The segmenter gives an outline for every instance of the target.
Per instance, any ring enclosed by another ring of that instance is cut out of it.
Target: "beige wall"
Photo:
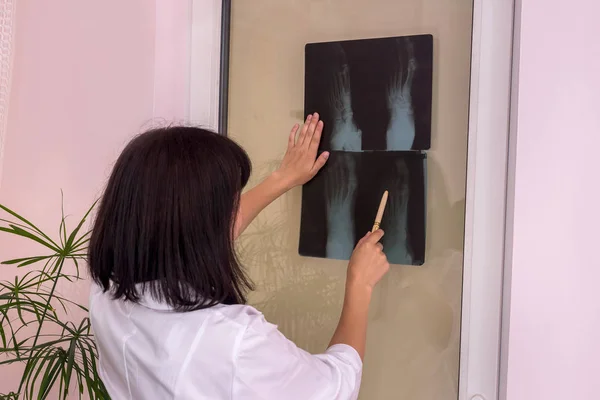
[[[427,33],[434,35],[434,60],[432,145],[428,161],[428,214],[426,264],[422,267],[394,266],[377,290],[371,312],[367,353],[361,399],[457,399],[463,231],[472,1],[468,0],[424,0],[349,2],[340,0],[310,1],[253,0],[234,2],[232,20],[229,134],[247,149],[255,165],[254,182],[275,168],[284,151],[289,128],[303,117],[303,86],[304,44],[310,42]],[[342,302],[346,262],[304,258],[297,254],[301,192],[298,188],[267,208],[240,241],[240,252],[259,288],[251,299],[287,336],[309,351],[320,352],[326,347],[336,324]]]

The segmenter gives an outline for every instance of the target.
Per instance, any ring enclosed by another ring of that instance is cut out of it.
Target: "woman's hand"
[[[345,344],[351,346],[359,353],[360,357],[364,359],[369,306],[371,301],[372,289],[381,279],[389,269],[389,264],[379,241],[383,236],[383,230],[378,230],[373,233],[369,233],[359,241],[351,257],[348,268],[348,276],[346,284],[346,290],[342,312],[338,326],[330,342],[330,346],[337,344]]]
[[[240,207],[240,215],[234,229],[234,238],[238,237],[258,214],[262,210],[277,198],[293,187],[303,184],[313,178],[326,162],[329,156],[328,152],[322,153],[318,158],[316,157],[324,124],[319,119],[319,115],[316,113],[308,116],[304,125],[296,140],[296,136],[299,128],[297,123],[290,133],[287,151],[279,168],[261,183],[241,196]]]
[[[351,287],[360,287],[372,291],[373,288],[389,270],[389,263],[386,256],[383,252],[383,246],[379,242],[385,233],[379,229],[372,233],[367,233],[358,243],[351,257],[348,268],[348,274],[347,285]]]
[[[325,164],[329,156],[329,152],[323,152],[317,159],[317,154],[321,138],[321,134],[323,129],[323,122],[319,120],[318,112],[308,116],[298,136],[299,124],[294,125],[289,136],[287,151],[279,168],[274,174],[285,183],[286,188],[290,189],[296,186],[302,185],[312,179]]]

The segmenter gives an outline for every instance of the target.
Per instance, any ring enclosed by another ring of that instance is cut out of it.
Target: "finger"
[[[357,247],[365,241],[367,237],[369,237],[371,233],[369,230],[359,241],[357,244]]]
[[[322,134],[324,124],[323,121],[318,121],[317,125],[316,123],[316,128],[311,140],[309,147],[310,152],[314,154],[316,154],[318,150]]]
[[[314,113],[311,118],[307,131],[304,137],[303,138],[302,144],[310,144],[313,136],[315,132],[317,124],[319,121],[319,115],[318,113]]]
[[[329,157],[329,152],[323,152],[317,159],[314,164],[312,168],[311,172],[313,176],[317,174],[320,169],[324,166],[327,161]]]
[[[385,274],[389,271],[390,267],[390,263],[387,261],[387,257],[384,263],[383,262],[383,266],[384,274]]]
[[[383,251],[383,245],[381,243],[377,243],[376,246],[380,251]]]
[[[367,239],[366,237],[366,242],[374,244],[379,242],[384,235],[384,231],[381,229],[377,229],[376,231],[371,233]]]
[[[290,149],[294,147],[296,139],[296,135],[298,131],[299,127],[299,124],[296,123],[292,128],[289,135],[288,142],[288,149]]]
[[[312,117],[312,114],[309,114],[306,119],[304,123],[301,131],[296,142],[296,144],[301,144],[303,143],[308,131]]]

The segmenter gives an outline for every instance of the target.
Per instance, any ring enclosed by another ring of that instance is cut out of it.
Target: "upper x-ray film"
[[[319,112],[325,122],[321,150],[358,152],[372,150],[404,151],[409,150],[426,150],[430,148],[431,134],[433,40],[431,35],[413,36],[307,44],[305,50],[305,113]]]

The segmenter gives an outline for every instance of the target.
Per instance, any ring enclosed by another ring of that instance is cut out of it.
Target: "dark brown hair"
[[[136,137],[127,146],[117,160],[100,203],[90,241],[88,260],[92,278],[115,298],[138,302],[142,293],[148,290],[154,298],[182,311],[211,307],[219,303],[230,304],[244,304],[245,294],[252,286],[236,257],[232,233],[239,204],[240,193],[248,181],[251,170],[251,163],[245,151],[230,139],[201,128],[175,126],[151,130]]]

